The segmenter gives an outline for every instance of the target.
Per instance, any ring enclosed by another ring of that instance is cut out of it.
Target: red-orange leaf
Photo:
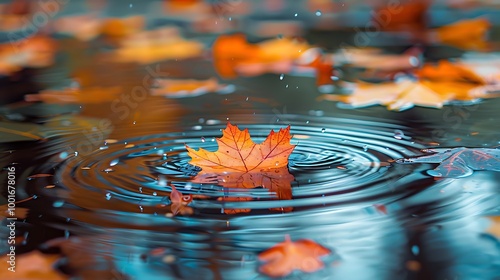
[[[306,272],[314,272],[324,267],[323,263],[320,259],[320,257],[330,254],[330,250],[318,244],[311,240],[304,239],[293,242],[291,241],[289,236],[287,235],[284,242],[279,243],[258,255],[258,259],[263,262],[266,262],[259,268],[260,272],[272,277],[283,277],[289,274],[295,270],[300,270]]]
[[[187,146],[188,154],[192,159],[189,164],[198,166],[202,168],[204,172],[218,172],[222,171],[233,172],[250,172],[256,170],[270,168],[278,168],[288,165],[288,158],[295,146],[290,144],[291,135],[290,134],[290,126],[277,132],[271,131],[265,141],[261,144],[257,144],[253,142],[247,129],[240,131],[237,126],[234,126],[228,123],[221,138],[216,139],[220,148],[215,152],[211,152],[201,148],[197,151]]]
[[[182,215],[188,215],[193,214],[193,210],[192,208],[187,206],[193,200],[192,195],[184,195],[177,190],[174,185],[171,185],[172,189],[171,194],[170,192],[171,207],[171,211],[173,215],[176,215],[180,213]]]

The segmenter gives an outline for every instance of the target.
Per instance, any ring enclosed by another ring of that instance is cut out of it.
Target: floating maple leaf
[[[268,40],[257,44],[251,44],[246,41],[245,35],[241,34],[223,35],[217,38],[212,48],[213,49],[214,65],[219,75],[225,78],[234,78],[239,75],[254,76],[269,72],[274,73],[287,73],[291,70],[296,59],[299,59],[307,49],[312,48],[308,44],[294,39],[286,38]]]
[[[484,50],[488,49],[488,44],[486,40],[488,31],[491,25],[487,18],[478,18],[476,19],[468,19],[459,21],[452,24],[435,29],[428,34],[430,39],[443,44],[449,45],[463,49],[480,50]]]
[[[422,163],[439,163],[440,165],[435,169],[427,171],[428,174],[435,177],[457,178],[469,176],[475,171],[479,170],[500,171],[500,149],[482,148],[470,148],[460,147],[458,148],[444,148],[426,149],[422,151],[430,154],[411,158],[405,158],[396,160],[397,163],[405,164]]]
[[[200,56],[204,47],[202,43],[194,40],[188,40],[182,37],[177,29],[168,27],[154,30],[140,32],[131,35],[122,40],[120,48],[116,50],[114,58],[120,62],[135,62],[144,64],[148,64],[157,61],[172,59],[183,59]]]
[[[182,215],[189,215],[193,214],[193,209],[187,205],[191,202],[193,198],[192,195],[183,195],[176,189],[174,185],[171,185],[172,190],[170,194],[171,206],[171,211],[173,215],[181,214]]]
[[[206,80],[180,79],[157,79],[155,82],[155,87],[150,90],[151,94],[156,96],[160,95],[172,98],[192,97],[202,95],[210,92],[229,93],[232,89],[232,85],[227,85],[219,84],[216,78],[211,78]]]
[[[485,79],[476,73],[472,70],[466,67],[452,63],[446,60],[440,60],[437,64],[433,64],[429,63],[425,64],[422,68],[415,71],[415,74],[421,79],[436,81],[449,82],[460,82],[471,83],[481,85],[485,85],[486,83]]]
[[[212,152],[208,151],[201,148],[197,151],[187,146],[188,154],[192,159],[189,164],[201,167],[202,171],[193,179],[193,182],[204,183],[216,183],[228,188],[253,188],[261,186],[275,193],[278,199],[291,199],[292,195],[291,190],[291,182],[294,178],[288,171],[287,166],[288,162],[288,158],[295,146],[290,144],[290,126],[277,132],[271,131],[265,141],[259,144],[255,144],[250,137],[248,130],[240,131],[237,126],[234,126],[228,123],[221,138],[216,139],[219,147],[218,151]],[[283,209],[283,211],[288,211],[292,209]]]
[[[9,75],[25,67],[41,68],[53,65],[57,46],[53,39],[46,36],[36,35],[29,38],[7,44],[0,44],[0,75]]]
[[[216,139],[219,146],[219,150],[215,152],[210,152],[202,148],[197,151],[187,146],[188,154],[192,159],[189,163],[202,168],[204,172],[215,171],[225,171],[250,172],[257,169],[278,168],[288,165],[288,157],[296,146],[290,144],[291,135],[290,134],[290,125],[285,129],[280,129],[278,133],[271,131],[265,141],[260,144],[254,144],[247,129],[240,131],[237,126],[231,125],[229,122],[223,132],[223,137]]]
[[[290,239],[289,235],[286,235],[284,242],[279,243],[258,255],[258,259],[265,263],[260,267],[259,271],[271,277],[283,277],[289,274],[295,270],[299,270],[310,273],[318,270],[324,267],[324,265],[320,258],[331,253],[330,250],[318,244],[311,240],[304,239],[293,242]]]
[[[365,107],[375,105],[383,105],[388,107],[388,109],[402,111],[417,106],[440,108],[454,101],[474,101],[481,98],[494,98],[500,95],[493,92],[500,90],[500,85],[496,84],[488,84],[484,78],[462,65],[458,65],[445,61],[440,61],[438,65],[431,64],[427,64],[415,73],[420,79],[419,81],[406,80],[395,82],[389,82],[377,84],[367,83],[359,83],[354,89],[352,95],[323,95],[318,98],[322,100],[341,101],[354,108]]]
[[[420,48],[415,47],[409,49],[401,54],[383,54],[381,49],[365,48],[346,48],[341,50],[334,54],[334,60],[341,64],[348,64],[352,66],[381,71],[401,71],[409,69],[412,69],[421,65],[420,57],[422,52]]]

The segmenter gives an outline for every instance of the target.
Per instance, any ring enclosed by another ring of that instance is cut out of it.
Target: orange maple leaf
[[[202,168],[205,173],[210,172],[232,171],[241,172],[250,172],[255,170],[271,168],[279,168],[288,165],[288,157],[296,146],[290,144],[291,135],[290,134],[290,125],[285,129],[280,129],[278,133],[271,131],[265,141],[260,144],[254,144],[247,129],[240,131],[237,126],[232,125],[228,123],[221,138],[216,139],[220,149],[214,153],[201,148],[197,151],[187,146],[188,154],[192,159],[189,163]]]
[[[486,40],[486,36],[491,24],[487,18],[478,18],[476,19],[468,19],[459,21],[449,25],[438,28],[430,33],[432,39],[433,35],[438,42],[464,49],[483,50],[488,49],[488,44]]]
[[[287,171],[288,157],[296,146],[290,144],[290,126],[277,132],[271,131],[265,141],[259,144],[253,142],[247,129],[241,131],[235,126],[228,123],[221,138],[216,139],[219,149],[213,153],[201,148],[197,151],[187,146],[188,154],[192,159],[190,164],[203,168],[192,181],[198,183],[214,183],[227,188],[238,188],[243,189],[263,187],[276,194],[277,199],[287,200],[292,198],[291,183],[295,178]],[[291,211],[292,209],[288,207],[270,210]],[[229,213],[248,212],[248,208],[241,211],[225,211]],[[232,199],[220,198],[224,201],[232,201]],[[250,200],[239,198],[235,200]]]
[[[318,244],[311,240],[304,239],[293,242],[290,239],[289,235],[286,234],[284,242],[279,243],[258,255],[258,259],[263,262],[265,262],[259,269],[260,272],[272,277],[283,277],[289,274],[295,270],[299,270],[310,273],[318,270],[324,267],[324,263],[319,258],[331,254],[330,250]]]
[[[236,34],[234,35],[221,35],[215,41],[212,48],[215,69],[221,77],[228,78],[234,78],[241,74],[249,76],[253,76],[269,72],[278,73],[285,73],[290,71],[295,60],[302,56],[305,51],[312,47],[308,44],[295,39],[287,38],[273,39],[264,41],[257,44],[251,44],[246,41],[246,36],[242,34]]]
[[[471,83],[481,85],[485,85],[486,83],[485,79],[470,69],[464,66],[458,65],[450,62],[446,60],[440,60],[437,65],[429,63],[425,64],[422,68],[415,71],[416,76],[422,79],[434,81],[449,82],[460,82]]]
[[[340,101],[346,103],[355,108],[364,107],[375,105],[383,105],[387,106],[389,110],[395,110],[402,111],[417,106],[440,108],[453,101],[472,101],[479,98],[495,98],[500,96],[500,94],[494,93],[500,89],[500,85],[493,83],[488,83],[486,78],[463,65],[459,65],[446,61],[440,61],[437,65],[431,64],[424,65],[422,69],[416,70],[415,74],[421,79],[417,81],[389,82],[376,84],[366,83],[359,83],[356,87],[351,95],[324,95],[319,97],[320,100]]]

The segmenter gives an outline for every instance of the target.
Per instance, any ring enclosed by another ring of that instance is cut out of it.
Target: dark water
[[[333,251],[325,260],[326,268],[311,274],[296,272],[284,279],[500,279],[500,245],[498,237],[486,232],[491,223],[485,216],[498,216],[500,209],[500,174],[492,171],[480,171],[461,179],[436,179],[426,173],[438,164],[403,165],[395,163],[396,159],[422,155],[421,149],[433,147],[496,147],[500,142],[498,108],[500,101],[492,99],[472,106],[450,106],[440,109],[414,108],[404,112],[390,112],[381,107],[351,110],[339,108],[335,103],[315,100],[320,94],[311,77],[269,75],[225,81],[235,86],[235,92],[230,94],[211,93],[193,98],[175,99],[152,97],[114,106],[110,103],[56,106],[43,104],[10,106],[3,109],[3,118],[17,120],[19,129],[44,139],[35,140],[24,134],[1,146],[0,167],[16,166],[18,200],[29,198],[16,207],[29,209],[28,215],[17,223],[17,235],[25,238],[17,252],[29,251],[48,241],[41,248],[49,252],[56,248],[67,257],[59,266],[65,272],[86,279],[269,279],[258,272],[257,254],[282,241],[287,233],[293,240],[309,238]],[[197,170],[190,165],[185,145],[195,148],[218,149],[215,141],[228,121],[250,131],[255,142],[263,141],[271,130],[291,126],[292,144],[298,145],[290,157],[286,179],[280,180],[275,188],[229,189],[217,184],[192,182]],[[172,61],[145,66],[104,63],[101,56],[80,50],[99,46],[79,46],[74,40],[65,39],[57,66],[36,73],[36,79],[50,86],[64,83],[76,68],[86,72],[95,84],[124,86],[122,95],[129,95],[147,73],[147,67],[158,68],[172,77],[204,79],[216,75],[208,58],[178,62]],[[172,217],[168,206],[171,183],[184,194],[193,194],[193,215]],[[247,209],[252,211],[229,216],[224,210]],[[432,50],[431,55],[441,56],[447,50]],[[243,198],[244,201],[224,201],[217,198]],[[69,64],[75,55],[79,55],[77,65]],[[53,176],[29,177],[37,174],[49,174]],[[3,131],[2,137],[15,137]]]

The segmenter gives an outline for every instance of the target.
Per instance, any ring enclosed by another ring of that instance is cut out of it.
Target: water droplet
[[[53,208],[54,207],[58,208],[64,205],[64,201],[60,200],[57,200],[59,201],[55,201],[53,204]]]
[[[321,132],[323,133],[327,130],[325,128],[322,128]]]
[[[330,76],[330,78],[332,81],[336,81],[340,79],[339,78],[338,76]]]
[[[284,78],[284,74],[281,74],[279,78],[281,80],[285,79]]]
[[[400,130],[395,130],[394,133],[393,137],[396,139],[400,140],[404,138],[405,137],[404,133]]]
[[[214,142],[215,140],[215,138],[212,138],[211,141]]]
[[[136,121],[134,121],[133,123],[135,126],[136,122]]]
[[[167,154],[164,153],[162,156],[162,160],[166,160],[167,158]]]
[[[109,165],[112,166],[114,166],[118,164],[119,160],[120,159],[113,159],[110,163]]]
[[[143,208],[140,204],[139,206],[140,212],[143,212]]]
[[[107,146],[103,146],[98,149],[103,150],[110,148]]]
[[[205,142],[205,138],[203,137],[201,137],[201,142]]]
[[[48,185],[44,188],[49,189],[50,189],[55,187],[55,185]]]
[[[309,121],[306,121],[306,124],[309,124]]]
[[[317,10],[315,14],[317,16],[321,16],[322,14],[320,10]]]
[[[102,171],[109,173],[107,172],[113,172],[114,170],[110,168],[108,168]]]
[[[278,160],[276,163],[275,161],[275,166],[278,166],[279,164]]]
[[[229,21],[233,20],[232,19],[232,17],[229,17]]]
[[[142,193],[142,187],[139,187],[139,192]]]
[[[110,200],[112,196],[110,193],[106,193],[106,200]]]
[[[114,139],[106,139],[105,142],[105,144],[113,144],[118,142],[118,140]]]
[[[294,16],[297,17],[298,15],[298,13],[295,13]]]
[[[157,196],[157,192],[153,192],[152,196],[153,194],[153,196]]]
[[[206,121],[206,124],[209,125],[214,125],[222,123],[218,120],[217,120],[210,119]]]
[[[129,8],[132,8],[133,6],[132,2],[130,5],[129,3]]]
[[[366,145],[365,146],[364,144],[363,149],[365,152],[368,150],[368,146]]]
[[[63,153],[60,153],[59,157],[61,158],[59,159],[63,159],[67,158],[68,154],[67,152],[62,152]]]
[[[127,148],[131,148],[135,146],[134,144],[128,144],[124,147]]]
[[[193,189],[192,188],[192,184],[191,183],[187,183],[184,187],[184,189],[189,190]]]
[[[193,126],[192,129],[195,130],[201,130],[202,128],[202,126],[200,125],[195,125],[197,126]]]
[[[290,86],[287,84],[286,87],[287,88]]]
[[[246,101],[250,100],[249,99],[249,97],[246,97]]]

